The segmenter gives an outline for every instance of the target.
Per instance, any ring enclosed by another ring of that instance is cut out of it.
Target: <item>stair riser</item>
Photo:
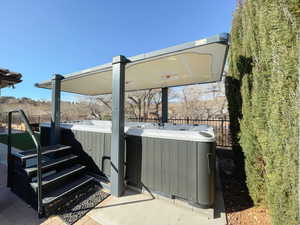
[[[20,169],[25,168],[27,168],[33,166],[37,164],[37,160],[36,158],[32,158],[24,160],[23,159],[16,156],[12,155],[13,160],[12,160],[15,167],[16,168]]]
[[[29,173],[27,173],[24,169],[32,166],[36,166],[37,162],[36,158],[28,159],[30,160],[23,161],[18,157],[12,155],[12,163],[14,170],[19,171],[24,171],[27,175],[31,177],[36,176],[36,171],[33,171]],[[52,169],[61,169],[61,168],[70,166],[79,162],[78,158],[74,158],[69,160],[68,160],[58,164],[50,166],[47,167],[42,169],[43,172],[46,172]],[[46,160],[42,160],[43,163]]]
[[[55,180],[50,183],[44,184],[42,187],[43,192],[45,193],[65,184],[79,176],[85,172],[85,169],[81,169],[66,176],[64,176]],[[32,189],[36,192],[37,192],[37,187],[33,187]]]
[[[73,165],[77,163],[78,163],[78,158],[73,158],[75,159],[68,160],[58,164],[49,166],[42,168],[42,173],[45,173],[51,170],[60,170],[66,167],[72,166]],[[37,176],[37,171],[32,171],[29,173],[24,172],[29,176],[32,177]]]
[[[68,146],[61,146],[51,146],[43,148],[44,153],[42,156],[42,178],[43,176],[42,196],[43,208],[47,211],[51,210],[51,208],[57,208],[74,198],[74,194],[79,197],[77,191],[87,188],[91,185],[95,185],[93,177],[86,174],[87,168],[80,163],[80,157],[73,154],[71,148]],[[12,154],[10,163],[9,177],[11,190],[33,208],[37,210],[38,203],[37,194],[37,167],[36,169],[37,159],[35,155],[35,150],[19,152],[18,154]]]
[[[11,190],[28,204],[33,208],[37,210],[37,195],[35,190],[30,186],[31,179],[28,177],[21,171],[21,173],[15,170],[12,174],[12,178],[14,181]],[[52,207],[54,206],[55,207],[59,207],[60,204],[64,204],[65,203],[69,200],[68,196],[78,190],[76,189],[67,194],[61,198],[50,204],[45,205],[46,208],[56,209]],[[80,173],[70,178],[70,177],[65,180],[65,182],[75,179],[81,175],[81,173]],[[92,182],[90,181],[88,182],[87,182],[83,185],[78,188],[84,188],[84,186],[88,186]],[[49,191],[47,186],[47,189],[43,188],[43,195]],[[50,189],[54,187],[49,187]],[[62,185],[65,183],[61,183]]]
[[[42,157],[44,158],[46,157],[53,158],[57,158],[65,156],[71,153],[71,149],[64,149],[66,150],[62,150],[57,152],[46,154],[45,153]],[[33,166],[37,164],[37,157],[35,156],[36,157],[22,159],[21,157],[21,164],[23,168],[27,168]]]

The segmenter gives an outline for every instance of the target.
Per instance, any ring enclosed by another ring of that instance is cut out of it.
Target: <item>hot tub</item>
[[[149,123],[126,122],[124,130],[126,137],[126,161],[124,166],[126,183],[140,189],[144,188],[171,198],[180,198],[201,207],[210,207],[214,204],[215,181],[215,135],[212,127],[207,125],[177,125],[166,123],[163,127],[157,124]],[[79,154],[83,164],[87,165],[91,173],[99,175],[109,180],[110,174],[111,127],[111,121],[85,120],[65,123],[61,123],[61,144],[71,145],[75,154]],[[41,142],[43,146],[49,144],[50,123],[43,123],[41,126]]]

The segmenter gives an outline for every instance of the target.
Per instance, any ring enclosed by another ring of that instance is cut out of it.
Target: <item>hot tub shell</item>
[[[149,123],[136,123],[130,122],[125,124],[124,132],[126,136],[125,153],[125,179],[127,184],[139,189],[145,189],[172,198],[177,198],[185,200],[195,205],[203,208],[207,208],[212,206],[214,202],[215,188],[215,137],[212,127],[205,125],[194,126],[190,125],[179,125],[167,124],[163,127]],[[75,154],[80,155],[81,163],[87,165],[91,173],[99,175],[109,180],[111,168],[110,160],[111,144],[111,121],[93,121],[81,121],[69,123],[61,123],[61,144],[71,145]],[[50,140],[50,124],[41,124],[41,141],[42,145],[48,145]]]

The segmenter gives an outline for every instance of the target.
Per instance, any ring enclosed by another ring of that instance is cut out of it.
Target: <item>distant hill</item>
[[[32,122],[38,122],[49,121],[51,114],[51,102],[43,100],[35,100],[25,97],[21,98],[17,98],[9,96],[10,97],[0,97],[0,112],[2,115],[2,119],[3,119],[5,112],[18,109],[23,109],[31,121]],[[61,109],[62,115],[61,113],[62,120],[78,120],[83,118],[87,118],[89,113],[87,109],[89,103],[79,102],[81,103],[73,102],[61,101]]]
[[[224,96],[215,97],[217,98],[204,100],[198,99],[192,99],[187,102],[178,101],[169,103],[169,118],[189,118],[200,119],[223,118],[227,116],[227,102]],[[7,112],[18,109],[24,110],[31,123],[38,123],[48,121],[50,121],[51,115],[51,101],[41,100],[34,100],[26,97],[18,98],[9,96],[7,97],[0,97],[0,121],[5,122],[7,119]],[[90,119],[109,119],[111,115],[111,109],[106,106],[112,103],[110,102],[106,105],[87,98],[88,99],[82,99],[78,102],[61,101],[61,120],[64,121]],[[126,116],[131,118],[135,117],[130,112],[131,109],[129,105],[125,105]],[[157,115],[150,110],[150,117],[157,118]],[[154,110],[155,105],[149,107]]]

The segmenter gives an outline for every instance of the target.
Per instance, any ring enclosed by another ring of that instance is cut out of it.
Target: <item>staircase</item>
[[[10,132],[9,130],[8,153],[8,185],[11,189],[16,194],[35,209],[37,209],[40,217],[44,216],[44,214],[65,203],[71,194],[88,185],[91,185],[94,178],[86,174],[86,166],[82,165],[78,163],[78,156],[72,153],[72,147],[58,144],[44,147],[40,147],[39,143],[35,137],[30,127],[26,117],[23,111],[19,110],[13,112],[19,112],[23,118],[28,131],[32,137],[37,147],[36,149],[24,151],[16,153],[11,153],[11,147]]]

